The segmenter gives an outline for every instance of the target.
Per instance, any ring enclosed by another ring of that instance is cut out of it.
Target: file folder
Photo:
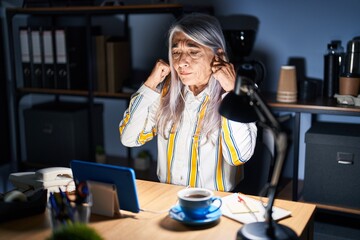
[[[44,65],[44,74],[43,87],[46,88],[52,89],[56,87],[55,82],[56,82],[55,77],[55,63],[54,48],[53,33],[52,29],[48,29],[44,28],[42,32],[43,53]]]
[[[27,28],[21,28],[19,29],[20,41],[21,60],[22,62],[22,72],[23,84],[24,88],[31,87],[31,63],[30,46],[29,29]]]
[[[72,26],[66,28],[66,42],[68,58],[67,59],[69,70],[70,89],[81,90],[88,90],[88,64],[89,58],[88,60],[87,41],[87,34],[85,26]]]
[[[55,45],[56,59],[55,57],[56,63],[56,81],[57,79],[56,85],[58,89],[69,89],[70,87],[69,70],[67,62],[67,53],[66,48],[67,50],[66,41],[66,33],[65,29],[56,29],[55,32]]]
[[[41,36],[40,29],[31,29],[31,38],[32,58],[32,82],[31,87],[36,88],[41,88],[42,86],[43,74],[42,57]]]
[[[56,73],[57,88],[62,89],[67,89],[86,90],[88,87],[87,80],[88,82],[88,72],[87,65],[88,61],[86,48],[87,44],[86,37],[86,27],[67,27],[63,29],[55,29],[56,55],[56,64],[55,66],[57,74]]]

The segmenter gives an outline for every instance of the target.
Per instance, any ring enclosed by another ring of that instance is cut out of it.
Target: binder
[[[31,65],[30,46],[29,29],[27,28],[21,28],[19,29],[20,43],[21,60],[22,64],[22,70],[23,86],[26,88],[31,87],[31,74],[32,76],[31,69]]]
[[[66,40],[68,59],[67,59],[69,70],[70,89],[81,90],[88,90],[88,63],[87,38],[86,26],[72,26],[66,28]]]
[[[100,92],[107,92],[107,77],[106,60],[107,62],[106,55],[106,42],[108,38],[107,36],[101,35],[97,35],[99,36],[95,36],[95,40],[96,66],[96,90]]]
[[[69,89],[70,87],[69,71],[69,67],[67,63],[67,53],[66,48],[67,50],[66,41],[66,34],[65,29],[56,29],[55,32],[55,53],[56,73],[55,71],[56,79],[56,87],[59,89]]]
[[[41,34],[40,29],[36,28],[32,28],[31,31],[31,39],[32,59],[32,76],[31,87],[36,88],[41,88],[43,84],[42,85],[43,77],[42,53],[41,40]]]
[[[112,38],[107,41],[106,46],[107,61],[108,91],[110,93],[115,93],[120,92],[125,81],[129,78],[130,74],[131,65],[130,50],[130,45],[128,41],[123,39],[116,38]]]
[[[56,75],[57,84],[57,88],[62,89],[68,89],[85,90],[89,88],[87,83],[88,77],[87,61],[88,63],[86,47],[87,46],[86,35],[86,27],[65,27],[67,28],[59,29],[55,29],[56,55],[56,62],[55,66],[57,74]]]
[[[51,89],[56,88],[55,69],[55,65],[54,44],[54,36],[53,32],[51,28],[47,29],[48,28],[44,28],[42,32],[42,44],[44,68],[44,74],[43,87]]]

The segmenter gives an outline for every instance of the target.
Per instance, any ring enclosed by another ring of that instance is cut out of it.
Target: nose
[[[179,59],[179,67],[188,67],[189,65],[188,57],[187,54],[183,53],[182,53]]]

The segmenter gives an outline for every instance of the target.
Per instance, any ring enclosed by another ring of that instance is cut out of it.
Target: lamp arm
[[[286,155],[287,145],[287,134],[282,131],[280,124],[271,111],[268,106],[257,91],[257,88],[253,85],[247,85],[247,93],[255,110],[257,113],[262,124],[266,127],[270,129],[273,135],[275,140],[276,154],[276,159],[268,191],[268,202],[266,206],[265,216],[265,220],[268,224],[268,228],[267,231],[271,234],[273,233],[272,216],[272,210],[279,181]]]

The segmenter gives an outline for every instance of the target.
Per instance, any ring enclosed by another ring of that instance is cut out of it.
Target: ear
[[[225,53],[223,49],[221,48],[219,48],[216,53],[216,55],[218,55],[222,60],[226,60],[225,57]]]
[[[221,48],[217,49],[217,50],[216,54],[220,56],[224,55],[224,50]]]

